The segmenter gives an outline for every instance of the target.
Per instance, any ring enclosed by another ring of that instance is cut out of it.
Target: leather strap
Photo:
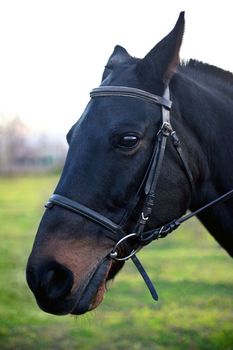
[[[162,126],[159,132],[158,136],[159,140],[159,144],[156,150],[157,154],[157,158],[155,155],[154,161],[151,167],[151,170],[148,177],[145,187],[145,195],[149,195],[150,192],[154,192],[157,185],[158,179],[160,173],[167,141],[167,137],[170,135],[169,130],[167,133],[166,127],[171,125],[170,124],[170,111],[167,109],[162,105]],[[169,95],[169,91],[168,86],[165,90],[164,95],[165,96],[168,101],[170,97]]]
[[[131,259],[135,265],[141,275],[149,290],[153,299],[157,301],[158,301],[158,295],[154,286],[145,270],[142,265],[140,261],[135,254],[131,257]]]
[[[55,205],[62,207],[82,216],[85,217],[93,222],[97,223],[114,233],[117,233],[123,235],[125,234],[120,226],[115,223],[101,214],[83,205],[64,196],[57,194],[53,194],[49,199],[48,203],[44,206],[49,209],[53,207]]]
[[[146,91],[135,88],[122,86],[101,86],[97,88],[94,88],[90,93],[90,98],[99,97],[115,96],[122,97],[129,97],[143,99],[141,100],[161,105],[167,108],[167,109],[171,109],[172,103],[169,99],[156,95],[146,92]]]
[[[144,236],[143,235],[144,228],[152,212],[154,205],[155,197],[155,193],[163,161],[165,151],[166,147],[167,139],[171,134],[172,128],[170,124],[170,111],[162,105],[162,125],[157,135],[157,140],[152,157],[152,162],[144,189],[145,197],[142,213],[138,220],[135,231],[138,237]],[[170,97],[169,94],[169,89],[167,86],[164,93],[165,97],[168,101]]]
[[[178,228],[181,224],[202,212],[207,209],[217,204],[223,203],[224,202],[232,198],[233,196],[233,189],[224,194],[203,206],[195,211],[191,212],[188,214],[177,219],[172,220],[171,222],[159,228],[154,229],[147,231],[144,232],[142,236],[139,237],[141,245],[146,245],[153,241],[154,240],[165,237],[172,232]]]
[[[195,189],[195,186],[192,174],[189,167],[183,152],[180,141],[176,133],[177,132],[173,130],[171,133],[172,142],[182,162],[183,167],[189,181],[191,190],[191,194],[193,194]]]

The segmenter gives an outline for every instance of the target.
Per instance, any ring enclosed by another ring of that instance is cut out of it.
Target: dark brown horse
[[[125,256],[138,247],[135,234],[130,238],[124,241],[113,251],[114,244],[124,237],[123,233],[140,232],[141,237],[146,237],[145,244],[149,243],[150,234],[166,234],[167,224],[182,216],[188,209],[193,211],[220,196],[233,187],[233,148],[232,144],[233,122],[233,75],[215,67],[192,60],[184,64],[179,63],[179,52],[184,31],[184,15],[182,12],[173,30],[163,39],[142,59],[133,58],[120,46],[116,47],[105,68],[100,88],[95,91],[82,116],[67,134],[69,149],[63,173],[41,221],[27,267],[27,281],[40,307],[47,312],[58,314],[80,314],[93,309],[101,302],[104,294],[106,281],[113,278],[125,262],[114,260],[114,256]],[[229,254],[233,255],[233,201],[229,200],[201,212],[198,217],[219,243]],[[170,99],[173,104],[170,111]]]

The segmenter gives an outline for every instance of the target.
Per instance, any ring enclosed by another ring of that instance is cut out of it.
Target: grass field
[[[197,221],[193,220],[166,239],[156,242],[142,251],[139,255],[156,285],[160,298],[158,303],[153,302],[141,278],[130,261],[111,285],[103,303],[95,312],[76,318],[68,316],[59,317],[46,314],[39,310],[25,282],[25,267],[40,217],[43,212],[42,205],[52,191],[57,180],[56,176],[39,176],[20,178],[0,178],[0,350],[26,350],[69,349],[92,350],[153,350],[233,350],[233,267],[231,258],[223,251]]]

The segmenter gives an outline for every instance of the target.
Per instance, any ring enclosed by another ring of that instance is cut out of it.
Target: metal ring
[[[139,247],[137,248],[132,250],[131,253],[124,257],[118,258],[117,255],[117,249],[121,243],[129,239],[129,238],[136,237],[137,235],[136,233],[132,233],[130,234],[125,236],[118,241],[113,248],[110,254],[109,253],[110,258],[116,261],[123,261],[127,260],[132,257],[132,256],[136,254],[136,252],[141,248]]]

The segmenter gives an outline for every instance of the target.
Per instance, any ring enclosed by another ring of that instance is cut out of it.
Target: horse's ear
[[[184,31],[184,26],[185,22],[184,17],[184,12],[181,12],[175,26],[172,31],[155,46],[142,60],[138,62],[138,67],[140,71],[145,77],[147,79],[155,79],[163,82],[167,84],[169,82],[173,75],[179,62],[179,53],[182,42]]]
[[[119,45],[115,46],[114,50],[108,61],[103,74],[102,80],[104,80],[111,71],[113,68],[113,67],[123,63],[128,62],[131,57],[126,50],[126,49]]]

